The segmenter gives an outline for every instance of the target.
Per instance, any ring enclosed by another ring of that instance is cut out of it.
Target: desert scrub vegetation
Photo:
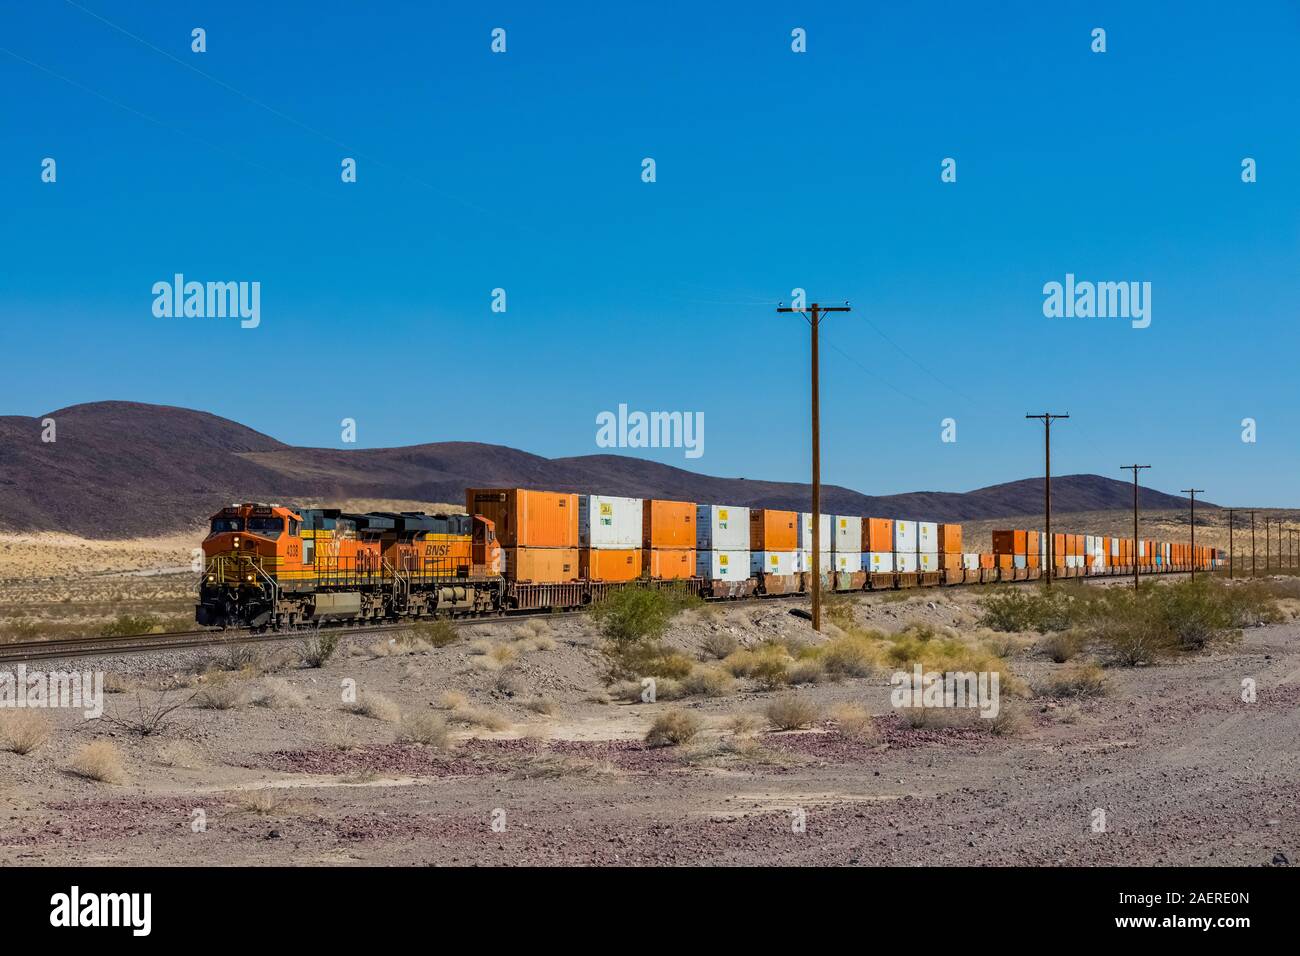
[[[0,712],[0,741],[6,750],[19,755],[27,755],[40,748],[48,739],[52,732],[51,722],[43,714],[27,709],[6,710]]]
[[[443,647],[455,642],[460,636],[456,628],[448,620],[436,619],[416,623],[411,626],[410,633],[412,639],[421,641],[435,648]]]
[[[702,603],[700,599],[680,589],[661,589],[632,586],[613,591],[592,606],[589,614],[602,633],[601,649],[605,656],[610,680],[645,677],[685,678],[695,665],[686,655],[663,648],[661,640],[673,616]]]
[[[404,716],[399,724],[398,738],[399,742],[431,747],[437,749],[446,749],[450,740],[450,731],[446,722],[440,715],[420,712]]]
[[[836,731],[842,735],[863,742],[875,741],[879,735],[874,721],[870,715],[861,705],[853,703],[841,703],[832,707],[827,716],[834,725]]]
[[[298,650],[299,660],[304,667],[311,668],[321,668],[333,657],[338,648],[340,637],[337,633],[322,630],[318,626],[312,635],[300,643]]]
[[[162,623],[158,617],[150,614],[130,614],[124,613],[118,615],[114,620],[104,625],[101,634],[106,637],[117,637],[142,635],[150,633]]]
[[[733,693],[735,689],[735,679],[731,674],[719,667],[711,666],[696,666],[681,682],[683,692],[688,695],[710,697],[722,697]]]
[[[1097,664],[1081,663],[1068,666],[1047,678],[1041,689],[1044,694],[1054,697],[1073,698],[1099,697],[1109,693],[1109,682],[1104,672]]]
[[[111,784],[120,784],[126,779],[120,752],[112,742],[105,740],[99,740],[88,744],[79,750],[68,767],[73,773],[88,779]]]
[[[303,694],[282,678],[272,676],[264,679],[261,687],[253,694],[252,703],[257,706],[273,709],[295,709],[305,707],[307,702]]]
[[[770,701],[764,709],[764,714],[774,728],[781,731],[793,730],[812,725],[819,718],[819,711],[812,702],[793,694],[785,694]]]
[[[698,735],[702,726],[699,717],[687,711],[671,710],[657,716],[654,720],[645,737],[646,744],[652,747],[677,746],[688,743]]]
[[[979,623],[993,630],[1007,632],[1034,631],[1045,632],[1065,630],[1073,621],[1075,596],[1067,594],[1064,587],[1051,588],[1044,585],[1034,589],[1019,587],[999,589],[985,599]]]
[[[400,721],[402,716],[399,706],[389,698],[379,692],[366,692],[361,695],[360,699],[348,707],[349,711],[354,714],[367,717],[389,723],[396,723]]]

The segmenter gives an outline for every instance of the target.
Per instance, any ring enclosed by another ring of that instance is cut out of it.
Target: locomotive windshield
[[[248,520],[248,533],[269,537],[275,537],[284,531],[284,521],[281,517],[259,518],[255,517]]]
[[[238,517],[228,518],[223,517],[212,519],[211,533],[216,534],[228,532],[238,532],[244,530],[243,519]]]

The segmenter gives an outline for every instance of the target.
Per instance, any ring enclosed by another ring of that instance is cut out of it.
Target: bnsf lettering
[[[425,551],[426,556],[433,556],[442,557],[450,554],[451,546],[448,544],[427,544]]]

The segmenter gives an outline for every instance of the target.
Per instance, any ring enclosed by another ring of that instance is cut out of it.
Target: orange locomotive
[[[246,503],[231,505],[212,516],[210,533],[203,543],[205,564],[195,621],[202,626],[283,628],[319,622],[348,620],[364,622],[447,613],[482,613],[501,609],[504,584],[494,523],[481,515],[404,512],[345,513],[337,509],[295,509],[274,505]]]

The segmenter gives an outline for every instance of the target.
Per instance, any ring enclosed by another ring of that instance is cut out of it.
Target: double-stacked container
[[[864,569],[862,543],[864,519],[856,516],[834,515],[831,520],[832,532],[832,563],[837,576],[837,587],[861,587],[862,579],[858,577]]]
[[[707,581],[733,583],[747,580],[750,576],[749,508],[719,505],[696,505],[696,574]]]
[[[749,509],[749,522],[750,571],[756,578],[761,575],[765,593],[786,593],[797,589],[798,551],[797,547],[799,515],[795,512],[771,509]]]
[[[947,571],[957,571],[965,569],[962,554],[962,532],[961,525],[947,523],[938,525],[939,569]]]
[[[579,500],[579,564],[582,577],[592,581],[619,582],[634,580],[641,576],[641,547],[643,535],[643,499],[597,495],[580,495]]]
[[[917,546],[917,522],[896,519],[893,523],[893,536],[895,567],[899,573],[916,573],[919,569]]]
[[[933,522],[917,522],[917,558],[918,570],[923,573],[936,573],[940,570],[938,524]]]
[[[994,530],[992,534],[993,553],[998,567],[1005,570],[1012,569],[1023,569],[1028,567],[1028,531],[1016,529]]]
[[[864,518],[862,525],[862,544],[864,571],[875,574],[891,574],[895,569],[895,562],[893,542],[893,521],[885,518]]]
[[[471,489],[466,490],[466,508],[468,513],[481,515],[494,523],[497,540],[503,550],[504,576],[511,581],[537,583],[564,583],[579,580],[578,495],[573,494],[517,489]]]
[[[647,499],[643,501],[641,551],[642,573],[653,579],[679,580],[691,578],[696,573],[696,504],[687,502]]]
[[[829,575],[833,569],[833,547],[831,531],[831,516],[827,514],[820,514],[819,531],[819,559],[814,563],[812,552],[812,513],[806,512],[800,514],[797,542],[798,554],[798,570],[802,572],[811,572],[816,566],[822,575]]]
[[[1037,531],[1029,530],[1026,534],[1027,541],[1026,552],[1027,566],[1032,569],[1037,569],[1042,567],[1043,539],[1043,534]]]

